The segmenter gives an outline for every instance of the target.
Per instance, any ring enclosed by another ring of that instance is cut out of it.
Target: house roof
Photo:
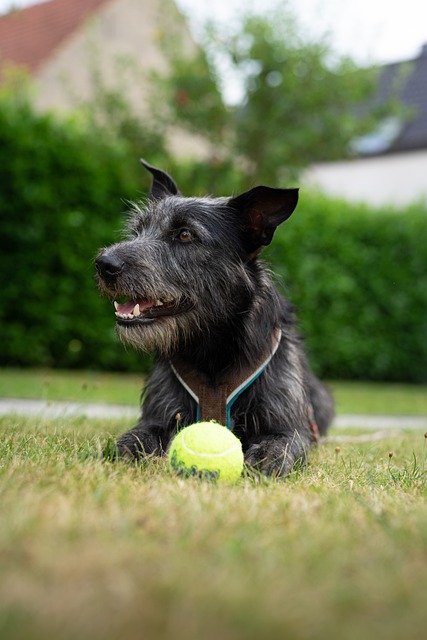
[[[9,62],[18,65],[25,65],[31,72],[35,72],[70,35],[93,13],[109,0],[50,0],[22,9],[14,9],[0,17],[0,65]]]
[[[427,44],[425,44],[418,57],[412,60],[386,65],[382,67],[379,78],[377,94],[374,98],[374,105],[384,103],[393,96],[397,98],[408,111],[408,116],[395,124],[394,131],[382,152],[388,153],[392,152],[413,150],[427,148]]]

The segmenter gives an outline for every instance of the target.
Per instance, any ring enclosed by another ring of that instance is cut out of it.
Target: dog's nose
[[[124,262],[116,257],[112,255],[109,256],[104,253],[97,258],[95,262],[98,273],[103,277],[107,279],[112,280],[116,278],[123,270],[124,266]]]

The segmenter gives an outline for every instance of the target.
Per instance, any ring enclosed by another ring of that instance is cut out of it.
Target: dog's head
[[[273,188],[265,186],[258,186],[238,196],[226,199],[230,212],[230,224],[236,224],[240,227],[242,244],[251,258],[259,253],[262,248],[271,242],[276,228],[283,222],[288,219],[296,207],[298,200],[298,188]],[[152,166],[145,161],[141,159],[141,163],[152,175],[152,183],[149,198],[153,200],[160,200],[169,196],[182,196],[175,182],[167,173]]]
[[[213,327],[225,326],[249,311],[255,297],[260,275],[256,259],[262,248],[270,243],[277,227],[292,214],[298,202],[298,189],[280,189],[258,186],[236,197],[224,198],[187,198],[182,196],[174,180],[166,173],[142,161],[143,166],[152,174],[152,183],[148,201],[134,204],[127,228],[127,239],[101,251],[96,260],[98,283],[100,290],[115,301],[117,329],[121,338],[139,348],[157,350],[169,355],[183,343],[199,337],[204,332],[212,332]]]

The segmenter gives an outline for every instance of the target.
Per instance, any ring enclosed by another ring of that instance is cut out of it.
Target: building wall
[[[370,204],[377,205],[389,204],[404,205],[424,199],[427,203],[427,150],[422,150],[340,162],[326,163],[314,165],[305,173],[303,181],[306,186],[318,188],[330,195],[341,197],[354,201],[364,201]]]
[[[50,109],[65,111],[77,106],[79,100],[88,98],[93,94],[92,77],[93,68],[100,72],[105,84],[122,88],[137,113],[144,117],[150,104],[150,71],[167,72],[167,61],[160,45],[160,37],[166,33],[179,33],[181,47],[190,55],[196,52],[196,45],[190,35],[185,21],[172,0],[110,0],[58,49],[52,57],[37,73],[36,82],[37,87],[36,104],[41,110]],[[207,143],[198,137],[189,135],[182,131],[173,131],[169,137],[170,147],[184,155],[203,156],[207,153]]]

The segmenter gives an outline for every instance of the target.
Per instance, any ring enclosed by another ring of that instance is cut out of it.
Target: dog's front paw
[[[273,439],[264,440],[251,444],[245,454],[245,463],[264,474],[270,476],[277,477],[286,476],[298,462],[303,462],[305,458],[304,450],[297,450],[284,438]]]
[[[111,459],[115,459],[119,458],[131,460],[138,460],[153,455],[161,455],[162,451],[161,444],[158,437],[148,433],[139,427],[135,428],[123,434],[115,444],[108,442],[107,446],[104,452],[104,457]]]

